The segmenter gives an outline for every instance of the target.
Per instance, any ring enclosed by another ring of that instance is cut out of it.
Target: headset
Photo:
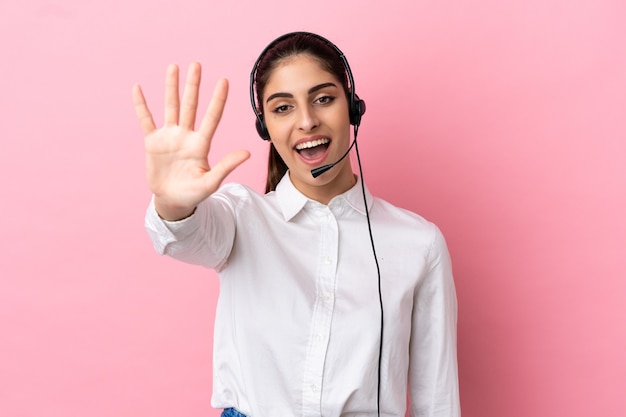
[[[270,136],[264,121],[263,115],[259,110],[255,98],[255,88],[254,88],[257,70],[260,63],[269,51],[279,43],[287,39],[300,35],[312,37],[325,43],[334,50],[342,61],[349,81],[349,110],[350,124],[356,127],[360,125],[362,115],[365,113],[366,107],[365,102],[359,98],[355,91],[354,79],[350,67],[346,58],[342,51],[335,45],[327,39],[319,35],[308,32],[292,32],[281,36],[270,43],[261,53],[254,65],[250,75],[250,98],[252,107],[256,117],[256,129],[260,137],[265,140],[270,140]]]

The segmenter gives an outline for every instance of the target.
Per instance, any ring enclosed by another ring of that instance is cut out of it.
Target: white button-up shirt
[[[217,408],[233,407],[250,417],[375,416],[380,332],[380,314],[377,273],[369,236],[360,181],[353,188],[324,205],[307,198],[294,187],[287,173],[274,192],[263,196],[240,184],[227,184],[202,203],[191,217],[177,222],[161,221],[152,204],[147,213],[146,226],[157,251],[181,260],[215,269],[220,276],[220,290],[215,321],[212,405]],[[455,417],[460,416],[456,353],[456,325],[457,305],[450,261],[444,238],[436,226],[417,215],[375,198],[366,191],[376,249],[381,272],[384,322],[380,408],[381,416],[404,416],[410,396],[410,416]]]

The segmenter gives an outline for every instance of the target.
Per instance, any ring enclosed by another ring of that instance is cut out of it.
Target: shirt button
[[[311,386],[311,391],[313,392],[317,392],[318,390],[318,389],[317,385],[313,384]]]
[[[326,264],[330,264],[332,263],[332,259],[331,257],[327,257],[326,259],[325,257],[325,262]]]
[[[325,302],[330,302],[331,300],[331,295],[328,293],[324,293],[322,297]]]

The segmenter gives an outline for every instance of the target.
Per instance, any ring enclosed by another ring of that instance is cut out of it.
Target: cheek
[[[278,141],[272,139],[272,142],[276,150],[284,161],[288,156],[289,150],[284,142]]]
[[[287,147],[284,143],[272,141],[275,150],[288,168],[293,168],[293,163],[295,159],[295,155],[293,154],[292,150],[287,148]]]
[[[267,127],[270,135],[270,139],[277,151],[284,160],[288,155],[291,150],[289,146],[289,136],[288,129],[281,128],[281,126],[274,125],[272,126],[268,125]]]
[[[275,116],[270,116],[271,118],[270,120],[266,120],[266,126],[272,140],[276,144],[281,143],[287,140],[290,131],[289,127],[285,121],[279,120],[274,119]]]
[[[270,135],[271,141],[274,146],[283,159],[286,157],[291,150],[289,147],[288,142],[285,138],[276,132],[270,131]]]
[[[338,127],[344,128],[349,131],[350,125],[350,121],[349,112],[347,107],[348,107],[347,103],[346,102],[344,106],[342,106],[342,110],[336,113],[333,122],[335,126],[340,126]]]
[[[338,131],[345,135],[350,135],[350,129],[351,127],[348,114],[347,112],[341,117],[339,117],[334,120],[334,124],[336,127],[337,131]]]

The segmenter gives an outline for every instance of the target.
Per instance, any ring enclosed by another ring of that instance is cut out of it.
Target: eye
[[[283,113],[289,110],[290,106],[285,104],[284,105],[280,105],[276,107],[273,108],[272,112],[275,113]]]
[[[328,104],[335,100],[335,96],[325,95],[316,99],[315,101],[320,104]]]

